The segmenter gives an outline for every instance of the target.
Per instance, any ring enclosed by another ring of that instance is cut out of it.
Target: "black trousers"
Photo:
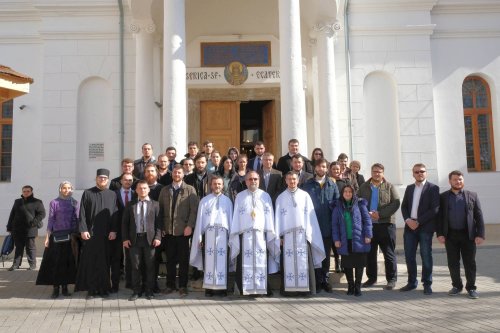
[[[150,245],[145,234],[141,236],[137,236],[136,244],[130,248],[130,254],[132,270],[132,288],[134,292],[139,294],[142,290],[141,279],[142,278],[141,265],[145,270],[146,281],[142,281],[146,287],[145,289],[146,293],[152,293],[155,279],[155,271],[154,262],[155,248]]]
[[[332,247],[333,242],[331,237],[323,237],[323,242],[326,256],[322,263],[322,267],[315,269],[316,283],[316,288],[321,289],[324,285],[328,283],[328,280],[330,268],[330,251]],[[338,261],[338,253],[336,257]]]
[[[123,255],[123,246],[122,242],[121,237],[118,237],[114,240],[110,241],[110,258],[109,263],[110,261],[111,281],[113,287],[118,287],[120,279],[121,271],[121,267]]]
[[[24,253],[24,249],[26,248],[26,254],[28,262],[30,266],[36,266],[36,250],[35,237],[30,237],[15,235],[13,235],[14,242],[15,246],[15,252],[13,266],[18,268],[21,264]]]
[[[466,290],[476,290],[475,279],[476,281],[476,263],[475,259],[476,251],[476,245],[474,240],[470,240],[468,235],[467,230],[461,231],[454,231],[450,230],[445,242],[449,272],[452,280],[452,286],[463,290],[463,283],[460,274],[460,258],[462,257],[466,280]]]
[[[176,289],[176,286],[175,282],[177,269],[176,270],[177,263],[179,266],[179,288],[187,288],[189,264],[190,249],[189,244],[189,238],[191,237],[167,235],[165,238],[166,245],[167,267],[167,272],[166,287],[169,288]]]
[[[369,280],[376,281],[377,279],[377,262],[378,248],[380,247],[384,257],[386,278],[387,282],[395,282],[397,279],[397,261],[395,253],[396,233],[396,228],[394,224],[388,223],[381,224],[373,223],[373,237],[371,241],[371,249],[368,254],[367,261],[366,274]]]

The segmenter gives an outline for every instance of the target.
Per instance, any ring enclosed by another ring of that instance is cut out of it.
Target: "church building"
[[[178,157],[187,152],[187,142],[211,140],[223,156],[232,145],[244,152],[251,152],[255,141],[261,139],[276,158],[287,153],[288,139],[299,139],[301,153],[309,157],[314,148],[321,147],[330,162],[342,152],[361,163],[361,173],[369,178],[371,164],[378,162],[384,164],[386,179],[398,187],[402,197],[405,187],[414,181],[411,172],[412,166],[420,161],[427,166],[430,181],[440,185],[442,191],[449,188],[448,173],[456,169],[464,171],[466,188],[478,192],[487,224],[500,223],[496,209],[500,200],[500,191],[493,190],[500,182],[496,157],[500,152],[500,0],[91,0],[19,0],[0,2],[0,65],[11,67],[33,78],[29,94],[3,102],[0,120],[0,233],[4,234],[9,212],[23,185],[33,185],[35,196],[47,203],[57,196],[58,183],[67,179],[76,186],[75,198],[79,199],[82,190],[95,185],[95,169],[110,168],[113,177],[120,175],[120,162],[123,157],[140,158],[142,143],[151,143],[156,157],[169,146],[176,146]],[[398,211],[398,227],[404,224]]]

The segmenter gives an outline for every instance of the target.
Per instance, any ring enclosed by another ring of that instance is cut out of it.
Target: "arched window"
[[[12,152],[12,139],[13,117],[13,100],[9,100],[0,105],[2,106],[0,116],[0,182],[7,182],[11,181]]]
[[[469,76],[464,81],[462,88],[464,116],[466,145],[467,165],[469,171],[495,171],[495,166],[494,145],[492,120],[491,99],[489,86],[485,80],[477,76]]]

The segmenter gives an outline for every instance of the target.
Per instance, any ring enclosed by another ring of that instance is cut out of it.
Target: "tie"
[[[124,202],[125,206],[128,204],[129,200],[129,190],[124,190],[125,198]]]
[[[261,168],[261,158],[259,157],[257,157],[257,162],[256,171],[260,170]]]
[[[141,218],[140,223],[141,227],[140,228],[141,232],[144,232],[145,227],[144,226],[145,222],[144,224],[144,205],[145,205],[144,201],[141,201],[141,206],[140,213],[141,217],[139,218]]]

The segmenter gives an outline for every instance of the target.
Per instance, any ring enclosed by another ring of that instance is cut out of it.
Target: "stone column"
[[[314,26],[313,30],[316,36],[318,71],[319,108],[321,120],[320,124],[321,138],[322,138],[321,145],[325,155],[328,160],[335,160],[340,153],[339,112],[337,102],[336,75],[335,70],[335,54],[334,50],[335,34],[335,30],[339,30],[340,26],[335,24],[326,24],[322,23]]]
[[[280,82],[281,100],[281,129],[282,149],[283,153],[288,152],[287,148],[288,140],[294,138],[298,139],[300,143],[300,151],[304,154],[308,154],[305,97],[303,83],[302,64],[300,18],[300,5],[299,0],[279,0],[280,68],[281,84]]]
[[[152,21],[143,21],[135,20],[131,26],[131,30],[135,33],[136,53],[136,61],[135,72],[136,76],[135,87],[135,140],[134,151],[139,151],[143,143],[147,142],[152,144],[156,152],[161,150],[159,137],[155,137],[154,133],[151,129],[154,123],[155,116],[155,112],[158,112],[155,104],[154,93],[154,71],[153,67],[154,45],[154,34],[156,27]]]
[[[177,149],[179,156],[187,151],[186,143],[187,139],[187,126],[186,74],[186,51],[185,28],[185,4],[184,0],[164,0],[164,33],[163,64],[164,68],[163,83],[163,114],[162,145],[165,147],[172,145]]]

